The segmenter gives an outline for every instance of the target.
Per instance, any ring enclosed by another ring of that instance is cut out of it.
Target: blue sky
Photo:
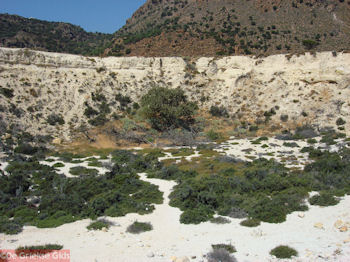
[[[92,32],[114,33],[118,29],[124,25],[126,21],[140,6],[146,2],[146,0],[0,0],[0,13],[16,14],[27,18],[31,17],[43,20],[62,22],[66,22],[81,26],[83,28],[87,31]]]

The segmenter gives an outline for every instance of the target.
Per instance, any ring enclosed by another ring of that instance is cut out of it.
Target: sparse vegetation
[[[147,223],[135,221],[135,222],[130,225],[127,227],[127,231],[128,233],[137,234],[145,232],[150,231],[153,229],[152,225],[149,223]]]
[[[287,246],[282,245],[275,248],[270,251],[270,254],[278,258],[284,259],[285,258],[290,258],[294,256],[297,256],[298,254],[296,250],[292,248]]]
[[[255,227],[259,226],[261,222],[259,221],[261,220],[255,219],[248,219],[244,220],[239,224],[246,227]]]

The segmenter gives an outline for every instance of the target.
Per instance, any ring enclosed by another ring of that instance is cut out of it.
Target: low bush
[[[270,254],[278,258],[284,259],[285,258],[291,258],[293,256],[297,256],[298,254],[298,252],[294,249],[290,247],[282,245],[275,248],[270,251]]]
[[[138,234],[144,232],[151,231],[153,228],[151,224],[150,223],[146,223],[135,221],[135,222],[127,227],[127,232],[134,234]]]
[[[235,247],[230,244],[212,244],[212,248],[213,250],[224,249],[230,253],[233,253],[237,251]]]
[[[62,125],[65,123],[65,122],[62,116],[57,114],[53,114],[49,115],[47,119],[47,123],[51,125],[57,125],[55,124]]]
[[[255,227],[259,226],[261,222],[259,221],[261,220],[255,219],[245,219],[247,220],[242,220],[244,221],[240,222],[240,225],[247,227]]]
[[[220,216],[218,217],[217,217],[210,219],[210,222],[216,224],[227,224],[232,222],[228,219],[224,217]]]
[[[226,108],[222,106],[221,107],[215,106],[211,106],[210,111],[209,109],[209,113],[213,116],[220,117],[229,117],[229,116],[228,112]]]
[[[315,195],[309,199],[309,201],[311,205],[326,206],[331,206],[335,205],[339,203],[339,200],[332,195],[331,193],[326,192],[322,192],[318,195]]]
[[[113,222],[109,221],[105,219],[99,219],[99,220],[92,222],[87,227],[88,230],[102,230],[104,228],[108,229],[109,227],[113,225]]]
[[[45,254],[50,253],[57,250],[61,250],[63,247],[62,245],[54,244],[45,244],[47,245],[28,246],[21,246],[17,248],[16,248],[15,252],[18,256],[22,256],[25,254],[26,256],[40,254]]]
[[[19,219],[10,220],[10,219],[4,216],[0,216],[0,232],[3,233],[10,235],[17,234],[21,232],[22,232],[22,226],[23,226]]]
[[[70,168],[69,173],[75,176],[85,176],[92,175],[97,176],[99,172],[98,171],[97,169],[92,169],[81,166],[78,166]]]
[[[207,255],[208,262],[237,262],[236,258],[229,253],[226,249],[213,249],[213,251],[209,252]]]
[[[340,118],[339,117],[336,121],[336,125],[339,126],[346,124],[346,121],[344,119]]]
[[[53,167],[56,168],[60,168],[65,166],[62,162],[58,162],[54,164]]]
[[[295,142],[285,142],[284,141],[283,146],[288,147],[293,147],[291,148],[299,147],[299,145]]]
[[[0,90],[0,94],[6,97],[7,98],[13,98],[14,96],[14,91],[13,89],[5,88],[1,87]]]
[[[293,138],[294,139],[305,139],[317,137],[319,135],[315,129],[310,125],[302,125],[304,126],[297,127],[294,133]]]
[[[209,130],[206,134],[207,138],[211,140],[212,141],[216,141],[222,138],[222,135],[220,133],[216,132],[213,129]]]
[[[32,155],[36,153],[37,151],[38,153],[38,148],[26,143],[22,143],[18,145],[14,150],[15,153],[25,154],[28,155]]]
[[[213,217],[214,213],[214,211],[207,208],[203,206],[203,207],[196,208],[194,209],[186,210],[181,214],[180,218],[180,222],[184,224],[199,224],[199,223],[207,221]]]

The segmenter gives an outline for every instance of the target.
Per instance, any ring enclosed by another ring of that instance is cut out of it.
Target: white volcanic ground
[[[91,220],[87,219],[49,229],[40,229],[30,226],[25,226],[23,232],[17,235],[8,235],[0,234],[0,245],[2,249],[14,249],[21,245],[33,245],[55,243],[64,245],[64,249],[70,249],[72,262],[90,261],[95,262],[137,262],[190,261],[206,261],[205,254],[211,251],[211,245],[220,243],[231,244],[236,247],[237,251],[234,255],[239,262],[282,261],[269,255],[270,250],[279,245],[288,245],[298,250],[299,256],[287,261],[350,261],[350,231],[346,230],[350,227],[350,196],[343,197],[338,205],[329,207],[310,206],[307,212],[295,212],[287,216],[287,220],[283,223],[278,224],[262,223],[259,227],[249,228],[238,225],[243,220],[228,218],[232,223],[220,225],[207,222],[196,225],[188,225],[180,224],[179,219],[181,211],[168,205],[168,197],[176,182],[157,179],[148,179],[145,173],[140,173],[141,179],[159,186],[159,190],[164,193],[164,201],[162,205],[157,205],[154,212],[146,215],[130,214],[123,217],[106,218],[116,223],[110,229],[101,231],[89,231],[85,228],[90,224]],[[270,138],[268,141],[262,141],[260,145],[255,145],[246,139],[229,141],[221,146],[220,150],[228,154],[247,160],[247,152],[241,149],[253,148],[249,155],[262,156],[266,151],[274,153],[276,159],[286,151],[290,151],[299,161],[303,159],[308,162],[307,155],[298,155],[299,148],[294,149],[284,147],[281,142]],[[151,222],[154,230],[136,235],[125,232],[126,228],[136,220],[142,222]],[[94,167],[90,167],[85,163],[70,164],[58,169],[69,177],[69,168],[75,165],[98,169],[101,173],[105,170]],[[276,144],[280,144],[274,147],[262,148],[263,144]],[[305,142],[295,141],[287,141],[299,143],[302,148]],[[344,147],[349,145],[340,142]],[[53,165],[55,161],[46,163]],[[336,150],[335,146],[332,150]]]

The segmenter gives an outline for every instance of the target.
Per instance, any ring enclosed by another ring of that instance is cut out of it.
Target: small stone
[[[171,256],[170,260],[173,262],[176,261],[177,257],[175,256]]]
[[[147,255],[147,257],[151,258],[154,257],[154,253],[153,252],[149,252]]]
[[[315,222],[314,227],[320,229],[324,229],[324,227],[322,223],[316,223]]]
[[[196,256],[191,256],[191,259],[196,259]]]
[[[338,229],[342,227],[344,223],[342,220],[338,220],[334,223],[334,227]]]
[[[343,239],[343,243],[350,243],[350,237],[344,240]]]
[[[348,231],[348,227],[347,226],[343,226],[339,228],[339,231],[342,232],[347,232]]]
[[[104,226],[101,230],[104,232],[108,232],[108,229],[105,227]]]
[[[303,218],[305,217],[305,214],[303,213],[298,213],[298,217]]]
[[[190,259],[187,257],[181,257],[177,258],[174,262],[190,262]]]

